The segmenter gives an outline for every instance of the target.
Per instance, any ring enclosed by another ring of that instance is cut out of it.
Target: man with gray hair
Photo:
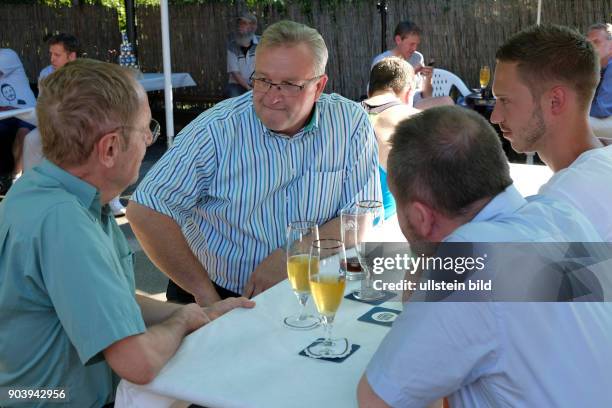
[[[232,97],[239,96],[251,89],[249,80],[254,70],[255,58],[255,51],[259,41],[259,36],[255,35],[257,27],[257,20],[256,16],[248,12],[243,12],[236,20],[237,25],[236,30],[233,35],[228,44],[227,51],[227,61],[228,83],[226,89],[226,97]]]
[[[427,302],[410,299],[373,356],[358,386],[359,407],[425,407],[448,396],[453,408],[496,406],[521,407],[565,407],[606,405],[612,396],[609,386],[612,376],[609,367],[612,362],[612,303],[499,302],[495,296],[500,287],[495,287],[490,291],[484,291],[480,302],[471,301],[480,294],[459,293],[452,301]],[[389,185],[396,200],[399,223],[415,254],[420,254],[422,249],[448,243],[500,243],[504,254],[511,243],[562,242],[600,242],[599,235],[583,215],[567,203],[539,196],[524,199],[512,184],[507,161],[495,130],[477,113],[458,107],[440,107],[424,111],[400,123],[391,139],[392,146],[388,159]],[[497,283],[495,274],[485,267],[483,275]],[[523,290],[530,284],[526,280],[518,283]],[[451,270],[452,280],[461,278]],[[495,262],[491,253],[486,262]],[[584,246],[581,257],[589,253]]]
[[[77,59],[42,80],[37,112],[46,160],[18,180],[0,205],[0,368],[0,388],[55,389],[74,407],[102,407],[114,400],[116,375],[139,384],[149,383],[175,352],[186,335],[236,306],[253,307],[247,299],[230,299],[206,309],[193,304],[185,306],[156,301],[135,293],[132,253],[107,204],[109,200],[136,180],[146,148],[157,137],[150,130],[151,114],[145,92],[129,71],[116,65],[87,59]],[[6,392],[0,396],[0,405],[7,406],[16,402],[6,400]]]
[[[498,50],[496,56],[497,62],[492,88],[497,100],[490,122],[498,124],[505,138],[509,140],[514,150],[518,152],[536,152],[555,174],[538,192],[541,194],[570,202],[591,220],[604,240],[612,242],[612,184],[612,147],[596,137],[589,125],[589,110],[599,78],[599,60],[591,44],[581,34],[570,28],[553,25],[541,25],[528,28],[509,38]]]
[[[251,92],[222,102],[198,117],[179,134],[174,145],[149,172],[132,197],[127,214],[137,238],[156,265],[172,279],[167,292],[169,299],[188,301],[194,299],[202,306],[239,292],[250,298],[286,278],[285,242],[287,225],[292,221],[306,220],[318,223],[321,236],[340,236],[338,218],[342,208],[364,199],[381,200],[377,168],[377,144],[366,113],[356,104],[336,94],[323,94],[328,77],[325,73],[328,54],[323,38],[316,30],[297,22],[281,21],[266,29],[257,48]]]
[[[612,59],[612,24],[599,23],[590,26],[587,32],[587,39],[593,46],[598,53],[600,66],[600,79],[591,105],[590,116],[601,119],[612,116],[612,69],[609,69]]]

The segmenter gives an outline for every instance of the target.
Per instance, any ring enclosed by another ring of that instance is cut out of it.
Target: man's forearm
[[[106,361],[119,376],[137,384],[145,384],[151,381],[166,363],[175,353],[185,336],[210,321],[210,320],[200,307],[193,305],[183,306],[177,310],[166,320],[150,327],[144,333],[124,338],[114,343],[103,351]]]
[[[127,216],[133,231],[146,254],[159,269],[185,290],[193,294],[200,305],[205,306],[221,300],[209,277],[207,272],[191,250],[185,239],[179,226],[174,220],[167,216],[130,200],[127,211]]]
[[[175,303],[159,301],[137,293],[136,296],[136,300],[140,307],[143,319],[147,327],[158,324],[170,318],[172,314],[183,306]]]

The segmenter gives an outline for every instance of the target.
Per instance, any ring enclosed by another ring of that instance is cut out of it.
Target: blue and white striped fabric
[[[313,220],[320,225],[338,216],[342,208],[364,199],[381,199],[378,169],[377,144],[366,113],[355,103],[335,94],[323,94],[317,103],[312,119],[302,131],[292,137],[276,134],[265,128],[256,115],[252,101],[252,92],[224,101],[202,114],[179,133],[173,146],[148,173],[131,199],[173,218],[180,226],[192,250],[204,266],[212,280],[224,288],[240,293],[255,267],[274,250],[285,245],[287,224],[296,220]]]

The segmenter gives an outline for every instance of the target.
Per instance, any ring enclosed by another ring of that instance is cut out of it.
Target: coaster
[[[398,310],[380,307],[375,307],[357,319],[359,321],[380,325],[388,327],[391,327],[393,323],[397,317],[402,312]]]
[[[310,358],[313,358],[318,360],[322,360],[339,363],[343,362],[362,346],[350,343],[345,339],[346,346],[344,352],[340,355],[336,357],[325,357],[313,354],[309,350],[310,348],[319,344],[323,342],[325,338],[319,338],[298,353],[299,355]]]
[[[368,304],[375,306],[379,305],[395,297],[397,295],[393,292],[385,291],[382,291],[383,295],[383,297],[379,299],[371,301],[366,301],[355,298],[352,292],[345,296],[344,298],[346,299],[355,301]]]

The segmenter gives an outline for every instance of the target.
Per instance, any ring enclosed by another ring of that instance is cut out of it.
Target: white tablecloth
[[[35,107],[28,107],[30,108],[12,109],[13,110],[0,111],[0,120],[9,118],[16,117],[34,125],[37,125],[37,121],[35,113]]]
[[[115,407],[169,407],[172,400],[159,397],[155,394],[197,403],[210,407],[309,407],[326,406],[339,408],[356,406],[356,386],[370,358],[389,328],[357,321],[358,317],[370,310],[372,306],[344,299],[336,316],[333,336],[344,336],[362,347],[342,363],[316,360],[298,355],[299,351],[305,348],[317,337],[323,337],[323,328],[306,331],[291,330],[283,326],[282,319],[300,308],[286,280],[255,298],[257,305],[253,310],[235,310],[197,331],[186,338],[178,351],[153,382],[145,386],[138,386],[123,380],[117,392]],[[399,310],[400,303],[385,304]],[[350,282],[346,289],[352,288],[358,282]],[[311,299],[308,304],[314,314],[314,307]]]
[[[345,336],[362,347],[341,364],[300,357],[297,353],[322,334],[322,329],[307,331],[294,331],[283,326],[282,318],[298,310],[298,303],[286,280],[255,298],[257,305],[253,310],[236,310],[206,326],[187,337],[176,354],[151,384],[140,386],[122,380],[117,391],[115,407],[162,407],[181,406],[180,400],[202,404],[208,407],[318,407],[355,407],[357,403],[355,395],[357,383],[366,366],[388,329],[384,327],[357,321],[358,317],[370,310],[372,306],[344,299],[338,312],[334,332],[338,336]],[[535,194],[539,188],[553,173],[545,166],[511,164],[511,174],[519,191],[524,195]],[[385,224],[387,241],[404,241],[395,216]],[[401,306],[397,301],[382,305],[400,310]],[[312,313],[316,313],[311,299],[308,303]],[[350,282],[347,292],[354,288],[357,282]]]
[[[142,77],[138,80],[147,92],[151,91],[160,90],[164,89],[164,78],[162,73],[144,73]],[[175,88],[183,87],[196,86],[195,82],[189,73],[173,73],[171,77],[172,87]]]

